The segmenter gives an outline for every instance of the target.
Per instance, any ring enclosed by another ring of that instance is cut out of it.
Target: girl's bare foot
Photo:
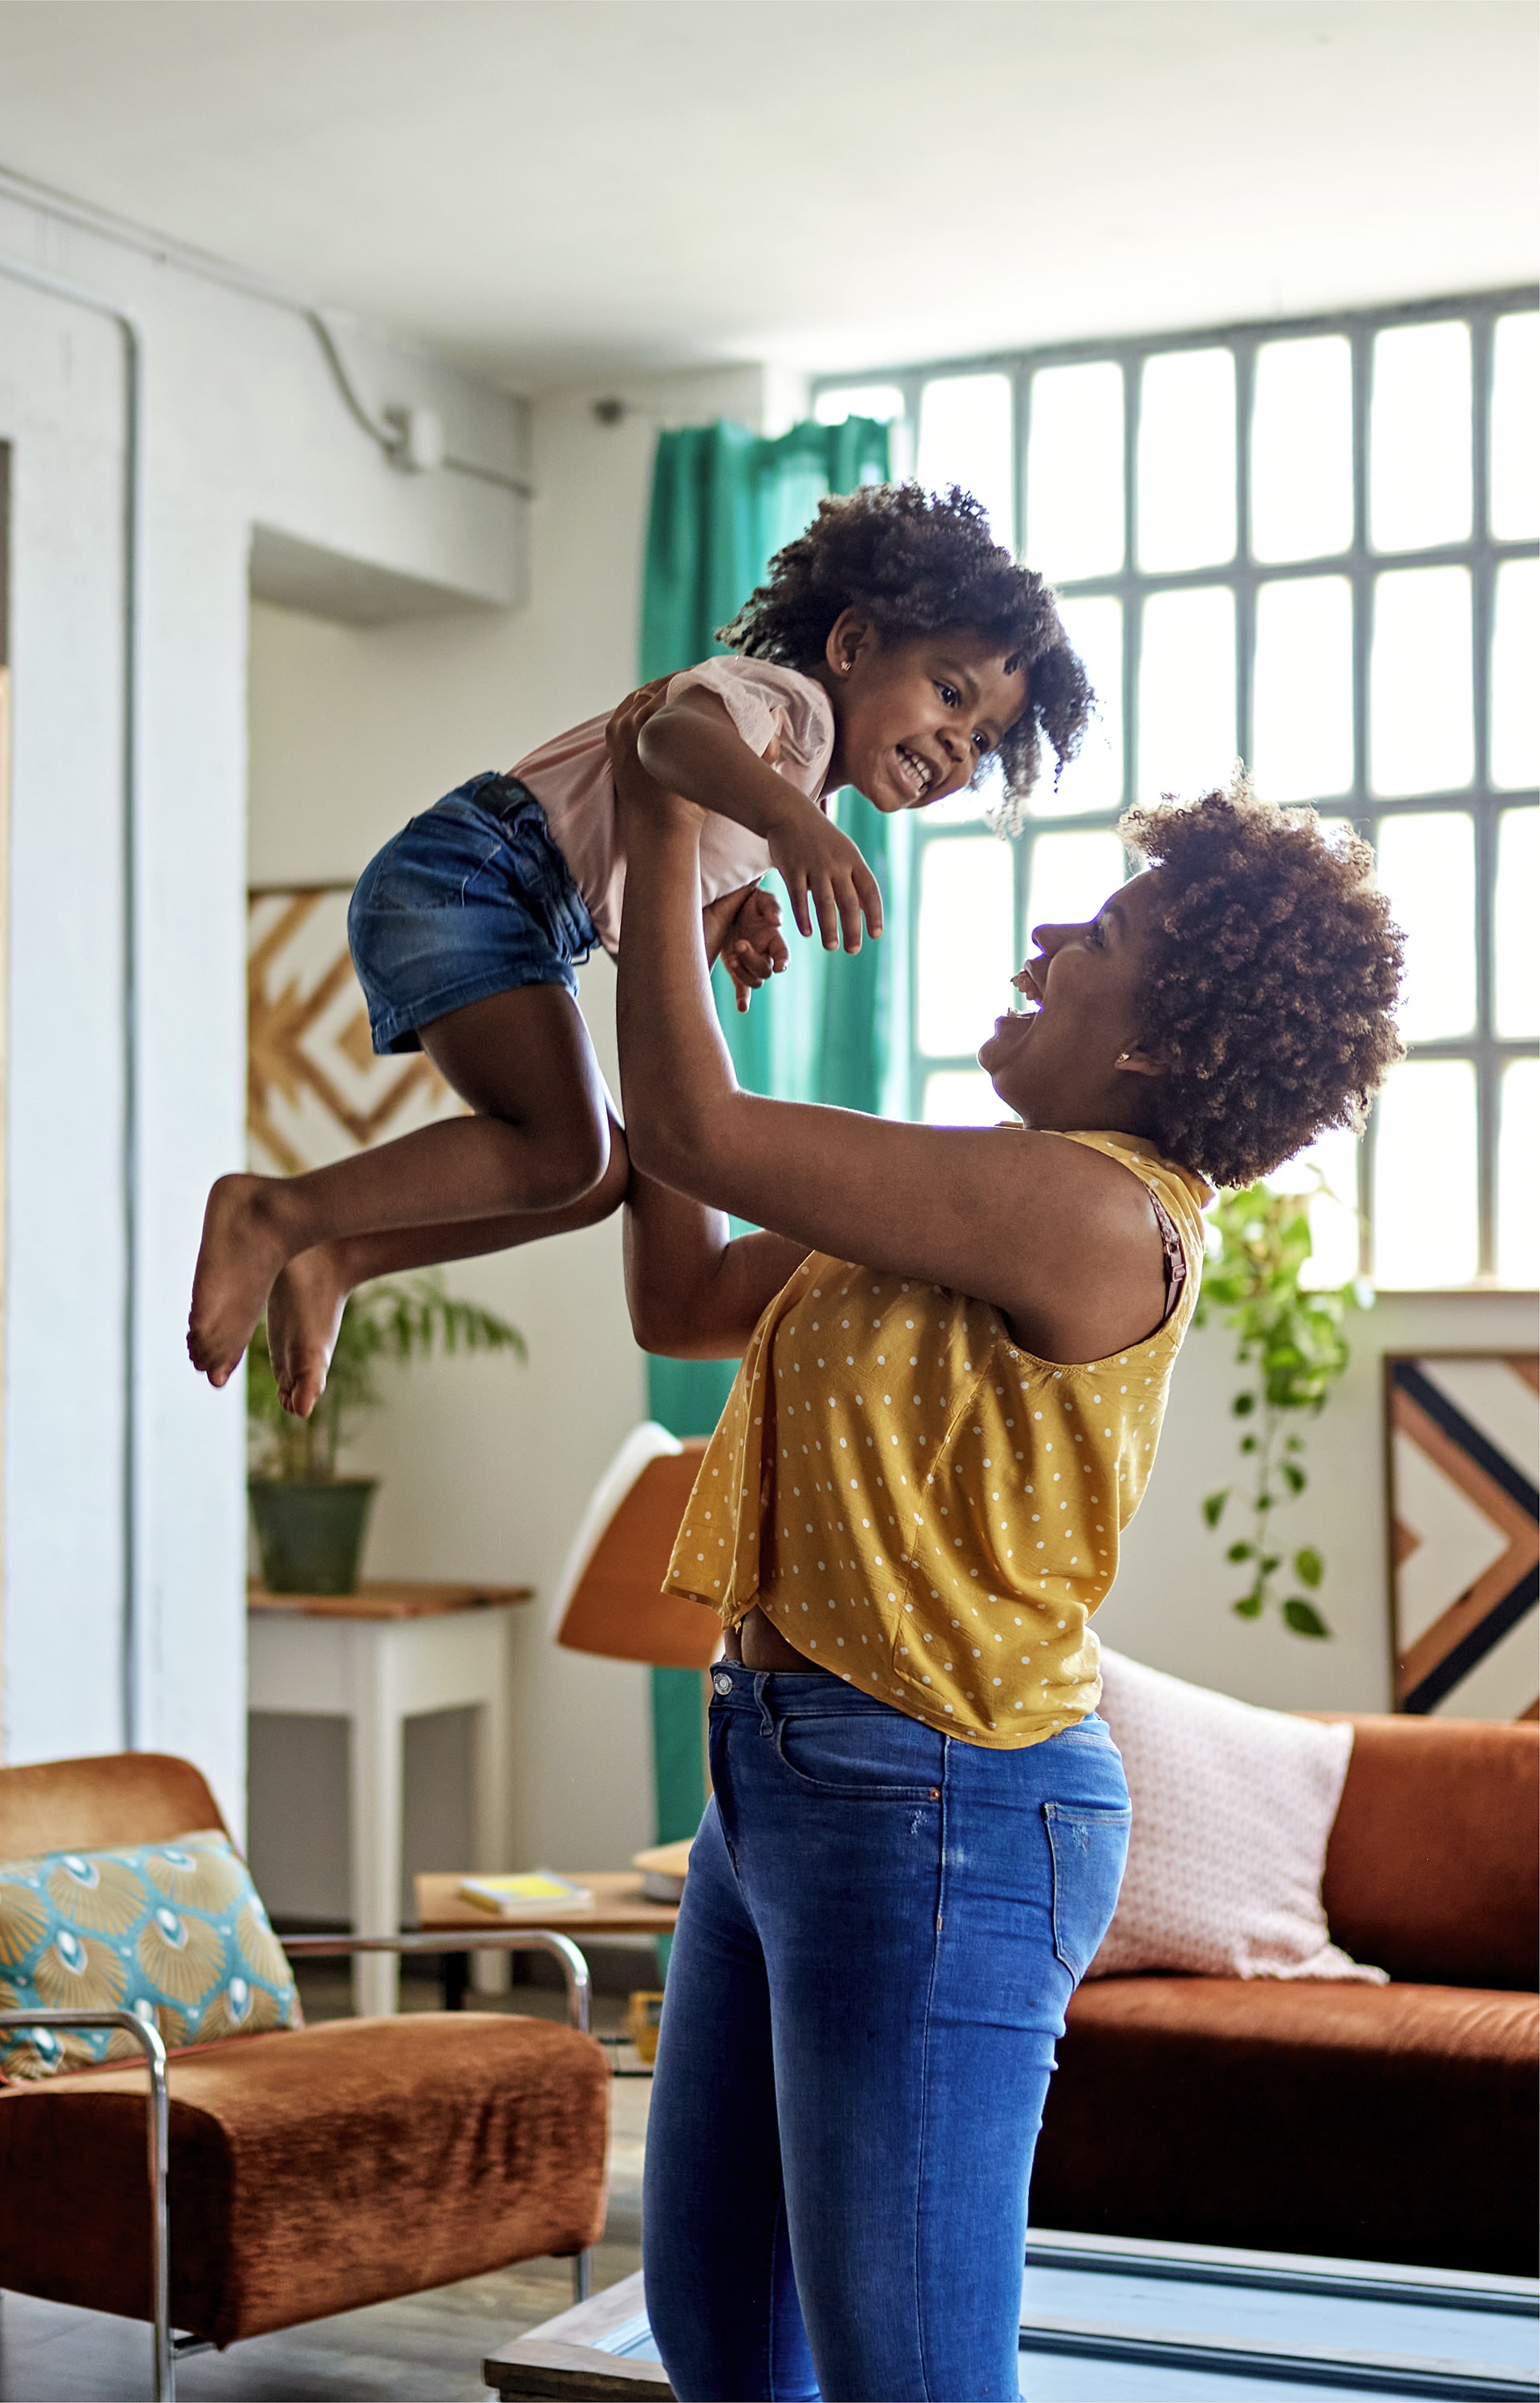
[[[290,1259],[274,1282],[267,1301],[267,1335],[269,1354],[283,1407],[298,1418],[309,1418],[324,1390],[343,1310],[351,1286],[335,1246],[318,1244]]]
[[[229,1174],[216,1181],[209,1196],[194,1280],[187,1346],[193,1364],[216,1387],[223,1387],[240,1363],[276,1276],[284,1266],[288,1247],[271,1221],[271,1192],[282,1181],[248,1174]]]

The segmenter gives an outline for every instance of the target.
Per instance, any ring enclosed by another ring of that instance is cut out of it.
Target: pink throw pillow
[[[1122,1754],[1133,1811],[1128,1867],[1115,1917],[1088,1974],[1093,1978],[1151,1970],[1242,1978],[1311,1979],[1386,1983],[1384,1971],[1356,1963],[1332,1942],[1320,1894],[1325,1852],[1348,1770],[1353,1729],[1256,1707],[1158,1672],[1103,1647],[1102,1712]]]

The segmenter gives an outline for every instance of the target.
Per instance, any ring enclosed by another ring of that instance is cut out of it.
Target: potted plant
[[[1309,1204],[1315,1192],[1327,1190],[1317,1171],[1316,1183],[1301,1193],[1276,1192],[1263,1183],[1225,1194],[1211,1218],[1210,1254],[1195,1319],[1200,1326],[1216,1315],[1237,1335],[1237,1362],[1248,1371],[1248,1382],[1231,1401],[1232,1415],[1246,1424],[1239,1444],[1244,1461],[1243,1490],[1234,1496],[1250,1525],[1228,1543],[1226,1556],[1251,1582],[1230,1607],[1241,1618],[1258,1619],[1276,1600],[1284,1625],[1296,1635],[1325,1639],[1332,1632],[1311,1595],[1323,1585],[1326,1563],[1315,1544],[1290,1545],[1272,1515],[1303,1494],[1308,1483],[1300,1423],[1320,1414],[1350,1358],[1343,1321],[1349,1311],[1372,1302],[1372,1289],[1355,1281],[1338,1288],[1310,1287],[1301,1281],[1311,1253]],[[1217,1531],[1235,1489],[1228,1485],[1207,1495],[1200,1506],[1207,1527]],[[1296,1586],[1294,1592],[1279,1597],[1278,1582]]]
[[[248,1489],[265,1584],[271,1591],[348,1594],[356,1589],[360,1554],[378,1479],[339,1476],[337,1463],[356,1412],[381,1405],[377,1370],[382,1361],[411,1362],[434,1352],[507,1350],[527,1357],[520,1332],[498,1315],[449,1294],[437,1271],[377,1282],[354,1291],[344,1306],[325,1391],[309,1419],[298,1419],[282,1409],[269,1357],[264,1322],[249,1347],[246,1408],[252,1457]]]

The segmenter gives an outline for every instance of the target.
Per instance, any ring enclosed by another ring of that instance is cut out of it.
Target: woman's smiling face
[[[1002,1101],[1030,1126],[1051,1129],[1107,1127],[1145,1132],[1152,1093],[1147,1081],[1162,1074],[1160,1063],[1144,1047],[1142,1000],[1155,945],[1158,872],[1145,871],[1121,887],[1089,921],[1034,928],[1034,954],[1012,981],[1031,1005],[1026,1010],[1004,1012],[977,1055]]]
[[[829,633],[823,681],[836,703],[839,733],[829,781],[852,784],[886,814],[924,806],[962,790],[1023,711],[1028,701],[1028,671],[1009,659],[998,644],[963,629],[886,641],[846,611]]]

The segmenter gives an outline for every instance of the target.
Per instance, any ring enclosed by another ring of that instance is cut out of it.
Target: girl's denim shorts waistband
[[[378,1054],[420,1049],[420,1027],[475,1002],[530,984],[557,984],[576,999],[577,973],[599,937],[535,796],[514,776],[489,771],[467,780],[394,837],[367,867],[354,893],[348,918],[349,944],[368,1009],[373,1048]]]

